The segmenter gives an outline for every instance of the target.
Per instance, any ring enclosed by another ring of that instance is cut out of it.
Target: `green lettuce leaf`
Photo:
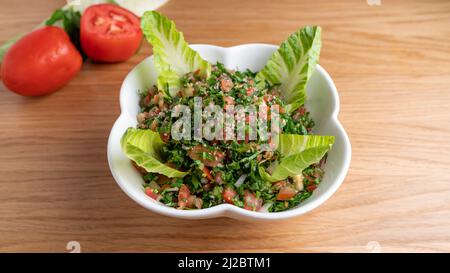
[[[169,94],[172,97],[176,96],[176,95],[180,89],[181,85],[180,77],[172,70],[166,70],[159,73],[157,81],[157,86],[159,90],[162,90]]]
[[[266,81],[272,85],[280,85],[281,91],[281,95],[284,99],[290,105],[287,109],[291,112],[303,105],[306,99],[306,86],[309,79],[314,71],[319,58],[321,46],[321,28],[317,26],[308,26],[299,30],[290,36],[287,40],[282,43],[277,51],[273,54],[264,68],[258,73],[256,78],[262,86]]]
[[[160,77],[159,82],[164,86],[169,85],[170,89],[176,89],[176,86],[170,86],[175,82],[174,77],[176,74],[179,78],[190,72],[199,70],[200,76],[209,77],[211,72],[211,64],[201,58],[197,52],[190,48],[184,38],[183,33],[177,30],[174,22],[154,11],[149,11],[144,13],[141,22],[141,27],[145,36],[153,48],[154,60],[154,64],[158,72],[171,71],[171,77]]]
[[[138,166],[143,168],[147,171],[153,173],[158,173],[170,177],[183,177],[189,173],[186,172],[182,172],[168,166],[161,162],[163,159],[163,149],[164,143],[161,139],[158,133],[150,130],[144,130],[140,129],[128,128],[121,140],[121,147],[126,156],[136,163]]]
[[[283,157],[287,157],[292,155],[297,154],[307,149],[315,147],[326,146],[331,146],[334,142],[335,137],[333,136],[306,135],[286,134],[279,134],[279,144],[278,149]]]
[[[259,172],[261,177],[265,180],[272,182],[276,182],[295,175],[301,174],[303,170],[312,164],[318,163],[331,148],[334,143],[335,137],[331,136],[303,135],[284,134],[280,135],[278,150],[283,157],[271,174],[267,173],[265,169],[261,166],[259,166]]]

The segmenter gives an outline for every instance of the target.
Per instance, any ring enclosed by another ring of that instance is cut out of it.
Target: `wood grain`
[[[154,214],[137,205],[119,189],[109,172],[106,156],[106,142],[111,127],[119,113],[118,95],[121,82],[129,70],[152,52],[146,44],[141,52],[126,63],[111,65],[86,63],[81,72],[67,87],[52,95],[36,99],[24,98],[8,92],[0,83],[0,251],[66,252],[66,243],[73,240],[79,241],[83,252],[180,251],[223,251],[330,252],[345,251],[365,252],[377,250],[375,240],[384,252],[450,251],[450,51],[450,2],[445,0],[421,1],[382,1],[381,6],[369,6],[365,0],[342,1],[196,0],[187,1],[173,0],[159,10],[176,21],[189,42],[214,44],[224,46],[258,42],[278,44],[299,27],[310,23],[323,26],[323,49],[320,62],[332,76],[338,88],[341,99],[340,118],[348,133],[353,147],[351,168],[345,182],[335,195],[321,207],[303,217],[276,223],[249,223],[228,219],[193,221],[178,220]],[[30,30],[65,1],[50,1],[0,0],[0,43],[22,31]]]

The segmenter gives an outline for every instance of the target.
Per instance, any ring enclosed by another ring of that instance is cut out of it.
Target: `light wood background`
[[[65,252],[68,241],[79,241],[82,252],[155,251],[335,252],[340,251],[369,252],[373,251],[394,252],[450,251],[450,0],[422,1],[381,0],[381,6],[369,6],[365,0],[330,1],[210,0],[173,0],[159,10],[176,21],[189,42],[213,44],[224,46],[257,42],[278,44],[298,28],[309,23],[323,26],[323,49],[320,62],[335,80],[341,99],[340,119],[348,132],[353,148],[352,162],[347,178],[336,194],[322,206],[307,215],[291,220],[273,223],[249,223],[228,219],[194,221],[178,220],[154,214],[137,205],[120,190],[110,174],[106,157],[107,136],[119,112],[118,94],[121,83],[128,71],[152,52],[147,44],[141,52],[126,63],[111,65],[85,64],[82,71],[67,87],[49,96],[33,99],[21,97],[9,92],[0,83],[0,251]],[[39,23],[65,1],[17,0],[0,0],[0,42]]]

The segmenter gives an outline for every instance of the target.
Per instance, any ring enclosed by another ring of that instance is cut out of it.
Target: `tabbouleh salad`
[[[320,27],[306,27],[293,34],[270,59],[268,65],[258,73],[249,70],[239,71],[226,69],[222,63],[211,65],[205,61],[194,51],[190,49],[171,21],[156,12],[148,12],[143,17],[142,28],[153,48],[155,57],[155,66],[162,76],[158,80],[158,84],[140,93],[140,110],[137,128],[129,128],[122,139],[122,148],[142,175],[144,182],[143,188],[147,195],[167,206],[179,209],[201,209],[227,203],[252,211],[269,212],[279,212],[296,206],[309,197],[318,186],[323,178],[327,153],[334,141],[334,137],[311,135],[315,124],[304,105],[306,83],[317,61],[320,48]],[[261,103],[278,106],[281,127],[279,148],[273,151],[263,151],[260,147],[262,140],[196,140],[174,139],[171,135],[171,127],[177,119],[171,116],[172,110],[176,105],[186,105],[194,112],[194,97],[201,97],[204,108],[212,103],[224,109],[231,105],[257,105]],[[184,70],[178,69],[164,51],[170,42],[183,48],[178,51],[187,64]],[[287,80],[295,85],[285,83],[286,79],[277,79],[276,69],[280,66],[280,59],[285,62],[288,71]],[[296,56],[284,56],[290,52]],[[178,43],[173,41],[178,36]]]

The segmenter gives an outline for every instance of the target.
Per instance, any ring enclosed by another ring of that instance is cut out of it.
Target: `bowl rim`
[[[343,182],[348,172],[350,166],[351,156],[351,145],[347,133],[338,119],[340,107],[340,102],[337,89],[331,77],[323,67],[317,64],[316,71],[322,75],[331,89],[334,103],[330,119],[337,127],[341,134],[346,153],[344,155],[344,166],[338,173],[330,187],[325,191],[314,201],[285,211],[268,213],[258,212],[246,210],[230,204],[221,204],[209,208],[194,210],[179,210],[158,204],[153,200],[140,198],[130,191],[125,182],[120,179],[112,165],[113,158],[111,152],[113,134],[117,131],[116,127],[118,127],[122,122],[126,122],[126,107],[124,102],[126,89],[125,86],[127,78],[144,62],[153,57],[153,55],[147,57],[133,67],[123,80],[120,91],[120,107],[121,111],[120,115],[115,122],[112,128],[108,139],[107,152],[108,163],[112,176],[121,189],[134,201],[147,209],[162,215],[178,218],[187,219],[202,219],[219,217],[224,216],[239,219],[262,220],[278,220],[290,218],[304,214],[313,210],[327,201],[337,190]],[[193,49],[208,48],[213,48],[221,50],[231,50],[238,49],[242,47],[250,47],[255,46],[273,49],[279,49],[276,45],[260,43],[248,43],[227,47],[205,44],[194,44],[190,45]]]

